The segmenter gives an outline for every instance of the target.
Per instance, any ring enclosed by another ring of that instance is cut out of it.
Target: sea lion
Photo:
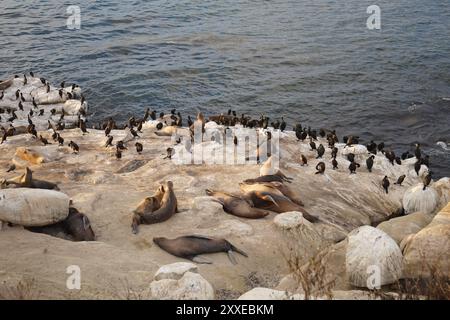
[[[230,214],[240,217],[251,219],[257,219],[262,218],[270,214],[270,212],[261,209],[255,208],[251,202],[239,196],[223,192],[208,190],[210,189],[206,189],[205,191],[207,195],[215,198],[223,207],[224,211]]]
[[[275,192],[247,191],[244,195],[245,198],[250,200],[257,208],[273,211],[278,213],[282,213],[292,211],[297,211],[302,213],[304,218],[311,222],[315,222],[319,219],[310,214],[301,206],[293,202],[287,197],[283,195],[278,194]]]
[[[136,235],[138,232],[138,225],[141,224],[141,217],[146,214],[150,214],[160,208],[162,200],[164,193],[162,186],[160,186],[152,197],[147,197],[139,203],[138,207],[133,211],[132,226],[132,232]]]
[[[280,195],[283,195],[289,198],[293,202],[301,206],[305,206],[301,200],[299,195],[290,188],[281,182],[274,181],[272,182],[248,183],[243,182],[238,184],[243,192],[252,191],[271,192],[275,192]]]
[[[55,190],[59,190],[57,184],[50,182],[42,180],[33,179],[32,173],[33,173],[27,166],[25,169],[25,173],[21,175],[6,181],[6,185],[13,185],[17,188],[31,188],[40,189]]]
[[[189,235],[185,236],[182,236],[175,239],[169,239],[162,237],[153,238],[153,242],[165,251],[175,256],[187,259],[199,263],[206,263],[210,264],[211,262],[205,259],[200,259],[196,256],[203,254],[212,253],[226,252],[230,260],[233,264],[237,263],[235,258],[231,253],[236,252],[246,257],[249,257],[246,253],[232,245],[231,243],[224,239],[208,237],[197,235]]]
[[[248,179],[244,180],[244,183],[251,184],[255,183],[268,182],[274,182],[272,181],[282,182],[284,181],[283,178],[277,175],[264,175],[266,176],[262,176],[252,179]]]
[[[260,176],[273,175],[277,175],[281,177],[284,180],[289,182],[293,180],[293,178],[289,177],[288,177],[281,172],[280,170],[273,167],[273,162],[274,156],[270,156],[263,164],[260,169]]]
[[[148,203],[144,203],[143,206],[144,210],[141,214],[135,210],[135,214],[133,218],[132,228],[133,234],[138,232],[137,226],[140,224],[151,224],[163,222],[167,220],[171,217],[177,212],[178,212],[177,201],[173,188],[173,184],[172,181],[167,181],[166,185],[161,185],[158,189],[157,196],[153,196],[157,199],[161,198],[158,208],[155,199],[149,200],[148,199]]]
[[[96,237],[89,220],[85,214],[79,212],[76,208],[70,207],[68,217],[64,220],[57,223],[46,226],[38,227],[26,227],[27,230],[38,233],[42,233],[47,234],[53,236],[61,237],[67,240],[78,241],[95,241]]]

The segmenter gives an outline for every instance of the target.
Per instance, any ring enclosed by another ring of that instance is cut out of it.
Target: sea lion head
[[[155,237],[154,239],[153,237],[153,242],[158,245],[160,245],[163,241],[167,239],[168,238],[162,237]]]

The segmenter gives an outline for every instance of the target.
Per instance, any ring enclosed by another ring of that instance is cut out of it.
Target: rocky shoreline
[[[37,209],[0,204],[0,218],[3,222],[0,234],[0,298],[9,296],[17,287],[26,288],[27,298],[54,299],[232,299],[300,299],[309,298],[362,299],[375,298],[367,288],[368,272],[372,266],[379,266],[382,291],[393,292],[395,297],[404,297],[392,286],[408,279],[438,278],[448,282],[450,266],[450,204],[450,179],[445,177],[433,182],[423,191],[423,180],[429,169],[422,164],[417,175],[413,157],[394,165],[381,153],[375,154],[372,173],[364,167],[369,154],[365,145],[337,143],[339,169],[331,170],[331,149],[327,147],[321,160],[307,141],[299,142],[294,131],[268,130],[274,134],[279,133],[280,170],[294,180],[287,185],[299,194],[306,210],[320,219],[312,224],[299,212],[272,213],[260,219],[247,219],[224,212],[223,206],[205,193],[205,189],[236,193],[240,192],[239,182],[260,177],[261,164],[180,164],[175,161],[185,146],[175,138],[189,132],[189,128],[176,128],[163,122],[163,118],[144,122],[137,138],[130,129],[112,129],[109,135],[126,146],[118,159],[115,146],[105,147],[106,138],[104,130],[87,128],[85,133],[79,128],[80,120],[86,121],[87,103],[81,96],[79,86],[62,90],[50,86],[51,96],[46,95],[46,85],[40,79],[28,77],[26,85],[21,77],[12,80],[8,87],[2,82],[4,96],[0,102],[2,125],[6,129],[12,123],[17,130],[0,145],[0,175],[3,191],[22,196],[25,190],[41,190],[14,187],[23,182],[25,169],[29,167],[35,179],[56,184],[58,190],[50,191],[67,196],[60,214],[52,214],[52,223],[66,219],[71,205],[88,218],[96,241],[70,241],[62,235],[52,236],[25,230],[30,220],[37,217]],[[212,264],[196,264],[169,254],[151,242],[154,237],[175,237],[191,234],[223,238],[247,252],[248,258],[238,256],[236,265],[231,264],[225,254],[217,253],[207,255]],[[141,226],[138,235],[132,234],[131,225],[133,213],[139,203],[166,181],[173,181],[179,212],[164,222]],[[68,266],[79,266],[81,273],[81,290],[69,290],[66,285]],[[226,146],[216,139],[205,139],[192,148],[202,147],[207,158],[214,152],[225,152]],[[32,120],[39,135],[51,144],[46,144],[29,132],[28,110],[39,109],[45,107],[42,117],[33,113]],[[360,166],[356,174],[349,174],[348,153],[353,153]],[[211,121],[204,124],[206,128],[220,133],[227,127]],[[16,108],[16,89],[24,93],[23,111]],[[324,174],[316,174],[316,165],[320,160],[328,166]],[[53,207],[42,202],[41,220]],[[385,175],[391,182],[388,194],[381,185]],[[306,274],[313,274],[320,286],[311,285]],[[327,138],[318,136],[315,144],[327,146]],[[62,145],[52,138],[55,131],[65,140]],[[393,184],[401,174],[407,175],[402,185]],[[66,144],[73,140],[79,148],[78,153]],[[172,160],[166,158],[167,148],[172,148],[174,155]],[[135,149],[135,142],[142,144],[143,150],[139,154]],[[239,137],[240,125],[232,128],[234,135]],[[302,166],[300,155],[307,157],[308,165]],[[18,117],[6,122],[13,109]],[[53,128],[67,122],[65,129]],[[160,135],[163,130],[172,134]]]

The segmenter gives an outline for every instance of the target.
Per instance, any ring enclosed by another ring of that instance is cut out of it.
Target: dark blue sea
[[[339,136],[352,134],[359,135],[363,143],[373,139],[384,142],[398,153],[411,149],[414,142],[421,142],[424,152],[431,155],[431,167],[436,176],[450,176],[450,0],[383,0],[287,1],[215,0],[125,1],[113,0],[91,1],[28,1],[0,0],[0,79],[32,71],[57,83],[63,80],[77,83],[83,88],[90,107],[92,122],[111,116],[123,121],[133,114],[142,113],[148,106],[162,112],[174,108],[186,115],[202,111],[208,115],[225,111],[229,108],[255,116],[264,113],[274,119],[284,116],[290,126],[297,122],[317,128],[335,128]],[[369,30],[366,26],[367,6],[377,4],[381,10],[381,30]],[[67,29],[67,8],[77,4],[80,8],[80,29]]]

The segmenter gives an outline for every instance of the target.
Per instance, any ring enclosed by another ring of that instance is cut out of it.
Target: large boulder
[[[450,178],[448,177],[444,177],[437,181],[432,184],[432,188],[438,193],[439,199],[439,207],[441,208],[445,206],[449,201],[450,203]]]
[[[178,279],[162,279],[153,281],[150,285],[150,294],[152,299],[165,300],[213,300],[215,297],[214,290],[210,283],[203,278],[200,274],[188,271],[187,271]],[[180,276],[176,273],[176,277]]]
[[[435,274],[450,277],[450,202],[446,207],[441,210],[433,219],[429,225],[417,233],[409,236],[404,239],[401,244],[404,255],[405,277],[409,278],[426,277],[430,276],[434,272]]]
[[[63,193],[51,190],[20,188],[14,189],[0,189],[0,220],[24,226],[43,226],[55,223],[65,219],[69,213],[69,206],[70,200],[68,196]]]
[[[436,210],[440,200],[438,194],[434,188],[428,187],[423,191],[423,184],[419,183],[407,189],[403,196],[402,203],[406,214],[419,211],[428,214],[432,214]]]
[[[396,242],[387,234],[381,230],[368,226],[362,226],[349,233],[346,255],[346,272],[350,283],[355,286],[372,288],[372,286],[390,284],[399,280],[402,275],[402,263],[403,257],[400,249]],[[372,273],[375,277],[379,274],[379,282],[369,283],[373,279]]]
[[[306,259],[315,254],[325,247],[328,244],[315,228],[315,225],[304,218],[301,212],[291,211],[292,212],[287,212],[276,215],[273,220],[274,224],[285,239],[289,250],[293,250]]]
[[[383,222],[376,227],[385,232],[393,239],[399,244],[407,236],[418,232],[430,223],[432,219],[431,215],[420,212],[416,212],[407,215],[391,219]]]

